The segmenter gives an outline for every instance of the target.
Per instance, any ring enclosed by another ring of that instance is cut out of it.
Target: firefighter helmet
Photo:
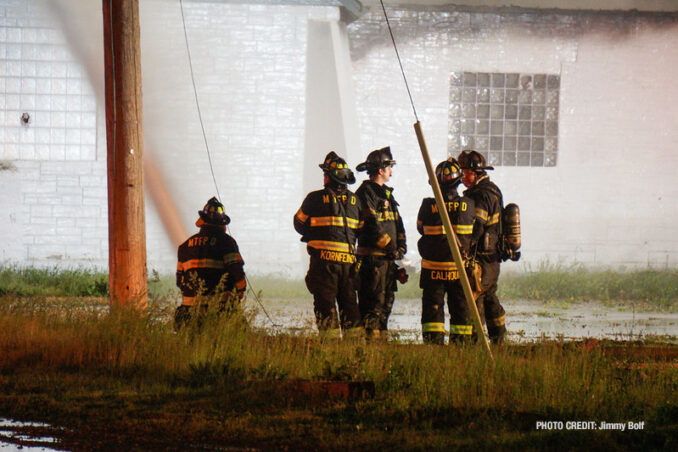
[[[462,169],[470,169],[476,172],[481,172],[485,170],[494,170],[493,166],[487,166],[485,158],[482,154],[474,150],[464,150],[459,154],[458,159],[459,164]]]
[[[461,182],[462,172],[459,164],[454,158],[450,157],[437,165],[435,173],[438,183],[442,186],[456,186]]]
[[[327,155],[323,163],[318,166],[329,176],[329,178],[338,184],[352,184],[356,182],[355,176],[348,166],[345,160],[340,157],[333,151],[330,151]]]
[[[198,212],[200,217],[205,223],[215,225],[228,225],[230,222],[230,218],[226,215],[223,204],[218,201],[216,197],[212,197],[206,204],[202,210]]]
[[[386,147],[372,151],[367,157],[365,162],[359,164],[356,168],[359,171],[366,171],[370,174],[376,173],[381,169],[389,166],[393,166],[397,163],[393,158],[389,145]]]

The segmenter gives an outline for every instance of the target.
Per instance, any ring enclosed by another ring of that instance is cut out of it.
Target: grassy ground
[[[498,295],[503,300],[519,299],[541,301],[545,303],[564,302],[599,301],[605,304],[623,305],[633,305],[635,309],[662,312],[678,312],[678,269],[662,270],[647,269],[630,271],[614,270],[590,270],[576,266],[568,267],[544,264],[525,272],[504,272],[500,277]],[[303,281],[290,280],[277,276],[265,275],[251,277],[252,286],[264,297],[281,299],[308,297],[308,292]],[[409,283],[399,286],[398,298],[411,299],[421,298],[421,290],[419,286],[419,274],[410,275]]]
[[[633,306],[637,310],[664,312],[678,312],[678,269],[656,270],[650,269],[629,271],[591,270],[576,266],[569,267],[543,264],[524,272],[504,272],[500,278],[498,296],[503,300],[520,299],[541,301],[545,303],[564,302],[597,301],[608,304]],[[7,295],[23,297],[38,296],[108,296],[108,274],[81,268],[68,270],[53,268],[40,269],[0,266],[0,296]],[[288,299],[295,298],[308,298],[308,292],[303,281],[286,278],[279,275],[249,275],[250,286],[260,298]],[[152,270],[149,276],[149,294],[151,298],[177,298],[179,293],[175,286],[174,275],[160,275]],[[418,274],[413,274],[406,285],[399,285],[398,298],[411,299],[421,298]]]
[[[478,447],[482,449],[543,449],[568,450],[591,447],[606,450],[641,448],[675,450],[678,446],[678,369],[671,365],[632,367],[570,344],[547,343],[528,352],[507,348],[494,349],[495,361],[491,361],[482,348],[325,342],[313,337],[266,336],[245,326],[243,322],[209,317],[199,332],[193,327],[174,335],[169,324],[157,320],[168,314],[162,304],[152,303],[149,316],[129,312],[109,313],[100,299],[79,299],[79,309],[67,309],[70,300],[15,299],[4,297],[0,305],[0,417],[47,422],[66,429],[53,431],[61,447],[78,450],[176,450],[239,447],[281,450],[445,450]],[[375,398],[349,401],[304,395],[288,384],[295,380],[374,381]],[[642,431],[567,430],[567,421],[624,422],[645,421]],[[563,421],[563,430],[537,430],[538,421]]]

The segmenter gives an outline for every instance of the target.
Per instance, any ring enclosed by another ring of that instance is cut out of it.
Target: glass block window
[[[551,167],[556,165],[558,146],[558,123],[560,76],[550,74],[452,72],[450,80],[448,151],[454,157],[463,149],[474,149],[482,153],[491,166],[518,166]]]

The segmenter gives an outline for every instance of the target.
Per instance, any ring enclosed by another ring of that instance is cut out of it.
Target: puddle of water
[[[555,338],[576,339],[588,338],[626,340],[641,339],[648,336],[678,336],[678,314],[669,314],[653,312],[635,312],[609,307],[594,303],[579,303],[564,307],[545,306],[542,302],[519,300],[502,302],[507,313],[506,320],[510,339],[515,342],[530,342],[544,338]],[[312,300],[263,300],[264,306],[274,322],[281,325],[277,328],[272,328],[269,319],[261,312],[255,317],[255,325],[262,327],[285,331],[306,332],[315,330],[315,322],[312,305]],[[396,300],[389,323],[389,330],[397,333],[401,339],[421,342],[421,301],[416,299]],[[449,327],[449,318],[445,319]]]
[[[51,436],[35,435],[30,433],[30,429],[56,429],[49,424],[37,422],[23,422],[4,418],[0,418],[0,451],[26,451],[31,452],[64,450],[52,448],[58,443],[58,439]]]

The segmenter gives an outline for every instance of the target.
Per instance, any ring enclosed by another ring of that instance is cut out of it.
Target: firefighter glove
[[[404,249],[399,247],[395,250],[388,253],[388,258],[392,260],[400,260],[403,258],[404,254]]]
[[[404,284],[408,282],[409,277],[405,269],[406,268],[399,268],[396,274],[396,277],[398,281],[402,284]]]

